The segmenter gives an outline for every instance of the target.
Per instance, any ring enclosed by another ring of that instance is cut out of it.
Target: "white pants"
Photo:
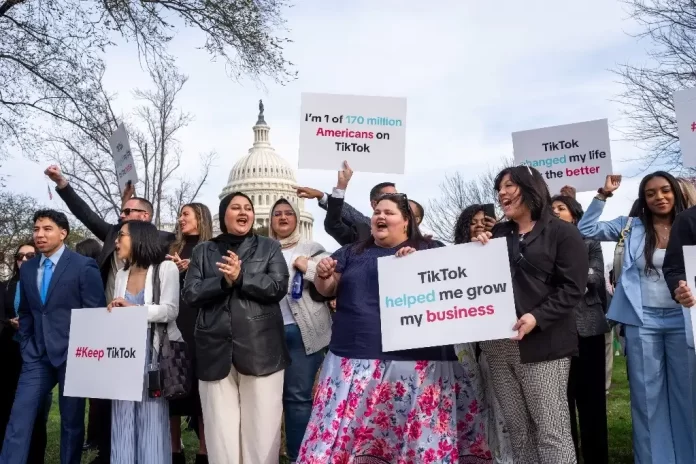
[[[229,375],[224,379],[217,381],[200,381],[199,386],[203,417],[206,429],[206,441],[209,460],[211,464],[278,464],[281,441],[282,400],[284,376],[284,370],[264,377],[240,375],[233,366]]]

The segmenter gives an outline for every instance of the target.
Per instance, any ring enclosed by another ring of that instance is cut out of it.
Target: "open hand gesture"
[[[238,278],[241,271],[241,266],[242,262],[236,254],[231,251],[227,251],[228,255],[222,257],[223,262],[216,263],[218,268],[222,273],[227,283],[231,286]]]
[[[344,161],[342,169],[338,171],[338,177],[337,188],[342,190],[346,189],[351,178],[353,174],[353,170],[349,166],[347,161]]]
[[[185,272],[188,268],[190,261],[189,259],[181,259],[178,254],[179,253],[174,253],[174,255],[166,255],[166,259],[168,259],[175,263],[180,273],[181,272]]]

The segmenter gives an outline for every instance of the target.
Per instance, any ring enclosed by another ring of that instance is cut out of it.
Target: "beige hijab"
[[[300,216],[296,207],[289,201],[285,199],[278,199],[273,206],[271,210],[271,224],[268,229],[269,237],[280,242],[282,250],[283,249],[291,248],[297,245],[301,238],[300,231],[299,233]],[[280,204],[288,204],[295,213],[296,219],[296,225],[295,229],[288,237],[281,239],[277,236],[272,226],[272,220],[276,207]]]

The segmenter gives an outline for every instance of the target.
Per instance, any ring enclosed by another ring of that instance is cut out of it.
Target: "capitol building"
[[[263,103],[259,102],[259,114],[257,122],[253,127],[254,139],[253,145],[245,156],[235,163],[230,172],[227,183],[219,195],[220,199],[233,192],[242,192],[251,198],[255,211],[255,228],[264,227],[270,227],[270,209],[279,198],[284,198],[294,205],[300,216],[298,217],[300,234],[303,238],[312,240],[313,216],[308,212],[304,211],[304,199],[298,197],[295,190],[296,182],[295,171],[274,149],[270,144],[269,137],[270,128],[265,121]],[[215,235],[220,234],[217,216],[213,222]]]

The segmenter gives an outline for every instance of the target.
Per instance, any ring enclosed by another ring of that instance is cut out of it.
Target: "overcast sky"
[[[286,12],[291,43],[285,53],[299,70],[299,79],[283,87],[267,81],[266,89],[248,80],[237,84],[226,76],[223,64],[213,62],[200,47],[205,37],[195,31],[185,30],[170,44],[181,72],[190,76],[179,101],[180,107],[194,115],[195,120],[179,134],[184,154],[183,169],[195,173],[199,154],[215,149],[220,157],[199,199],[217,211],[218,197],[235,162],[246,154],[253,141],[252,125],[256,122],[258,99],[263,98],[272,146],[293,166],[297,166],[301,91],[408,97],[406,175],[355,174],[346,199],[363,212],[370,210],[367,198],[370,186],[388,179],[424,205],[439,196],[439,185],[446,173],[460,170],[473,177],[512,153],[511,132],[608,117],[612,130],[612,152],[615,173],[636,174],[636,166],[623,161],[640,155],[636,147],[620,141],[620,106],[612,101],[622,89],[611,69],[620,63],[643,61],[647,45],[627,34],[637,29],[620,3],[616,0],[495,2],[372,0],[346,2],[303,0]],[[135,106],[131,90],[150,86],[147,74],[141,69],[133,46],[123,43],[107,51],[107,89],[118,93],[117,110],[126,115]],[[50,203],[42,171],[45,166],[17,158],[6,163],[10,189],[36,196],[42,203],[63,207],[56,195]],[[636,194],[638,178],[629,179],[607,206],[605,218],[627,213]],[[336,172],[303,170],[297,172],[298,183],[328,190],[335,184]],[[313,202],[307,206],[315,218],[314,237],[331,250],[337,246],[323,231],[324,213]],[[586,207],[593,194],[579,196]]]

